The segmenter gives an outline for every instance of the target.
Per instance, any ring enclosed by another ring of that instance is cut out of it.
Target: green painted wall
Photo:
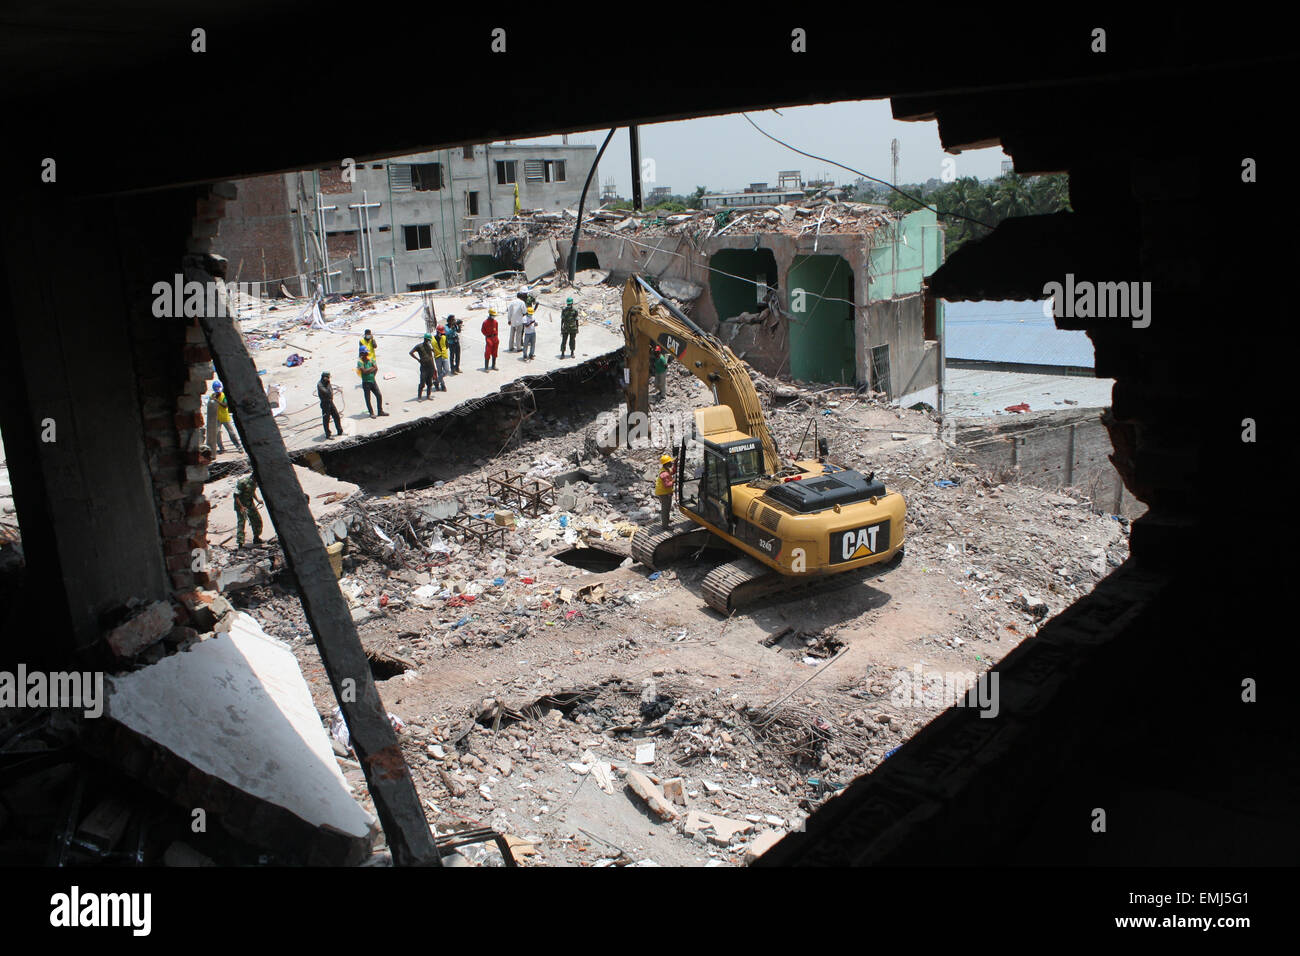
[[[774,254],[768,249],[722,249],[710,257],[710,288],[719,322],[746,312],[755,313],[761,308],[756,281],[761,273],[769,285],[777,287],[777,268]]]
[[[932,274],[942,262],[943,250],[943,237],[934,212],[923,208],[907,215],[899,222],[897,242],[892,241],[891,231],[880,229],[873,235],[869,259],[868,301],[877,301],[920,292],[923,278]]]
[[[791,318],[789,352],[791,377],[806,381],[854,384],[855,380],[855,333],[851,301],[853,297],[853,274],[848,262],[839,255],[795,256],[789,274],[786,301]],[[803,311],[799,311],[799,290],[803,292]]]
[[[466,264],[467,272],[467,281],[472,281],[499,272],[508,271],[511,267],[501,259],[490,255],[468,255]]]

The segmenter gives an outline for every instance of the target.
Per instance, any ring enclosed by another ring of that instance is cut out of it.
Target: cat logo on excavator
[[[889,546],[888,522],[884,522],[839,532],[831,537],[831,560],[836,564],[870,556]]]

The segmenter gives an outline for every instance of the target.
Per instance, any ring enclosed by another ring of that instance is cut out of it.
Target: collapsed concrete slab
[[[90,746],[109,750],[111,758],[133,776],[185,808],[205,811],[209,824],[218,824],[234,835],[292,861],[318,865],[353,865],[370,855],[378,823],[352,798],[295,658],[286,645],[265,634],[251,616],[236,611],[229,630],[129,675],[110,678],[105,721],[86,721]]]

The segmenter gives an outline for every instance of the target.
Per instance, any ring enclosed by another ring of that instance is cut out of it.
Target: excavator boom
[[[652,345],[658,345],[695,375],[711,389],[716,404],[727,406],[732,410],[737,427],[762,442],[766,474],[776,473],[781,466],[776,443],[765,422],[761,402],[748,373],[748,366],[714,336],[706,332],[660,296],[638,276],[632,276],[626,283],[622,299],[629,380],[625,386],[628,413],[649,414],[649,370]]]
[[[715,336],[706,332],[634,275],[624,287],[623,304],[628,378],[625,384],[628,414],[648,414],[651,348],[657,344],[709,386],[715,404],[694,411],[696,441],[682,442],[675,491],[678,508],[689,521],[659,530],[640,528],[632,538],[632,557],[651,568],[701,550],[710,543],[720,544],[742,556],[713,568],[703,579],[703,593],[709,605],[725,615],[754,598],[808,586],[829,577],[894,560],[902,554],[906,508],[902,496],[874,477],[827,462],[823,456],[811,460],[782,462],[745,363]]]

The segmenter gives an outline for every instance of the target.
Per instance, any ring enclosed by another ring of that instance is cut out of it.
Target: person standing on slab
[[[432,340],[433,354],[437,372],[437,386],[443,392],[447,392],[446,378],[450,374],[449,359],[449,351],[445,327],[439,325]]]
[[[460,350],[460,342],[461,322],[453,314],[449,314],[447,318],[446,332],[449,355],[449,361],[451,374],[460,374],[460,364],[461,355]]]
[[[561,333],[561,343],[560,358],[565,357],[566,343],[570,353],[570,357],[575,357],[576,341],[576,333],[578,329],[578,314],[572,297],[568,297],[566,303],[561,313],[560,329]]]
[[[317,385],[318,399],[321,407],[322,419],[326,439],[331,438],[330,427],[330,420],[333,420],[338,436],[342,437],[341,417],[334,402],[333,391],[329,371],[323,371]]]
[[[534,306],[527,306],[523,328],[523,351],[522,360],[528,361],[533,359],[535,355],[537,328],[537,321]]]
[[[498,335],[499,331],[496,317],[498,313],[495,309],[490,309],[487,317],[480,328],[485,340],[485,360],[484,371],[488,371],[490,361],[490,368],[495,370],[499,343]]]
[[[206,443],[210,449],[216,449],[217,453],[224,452],[224,446],[222,442],[219,423],[219,405],[216,392],[212,391],[209,395],[206,406]]]
[[[375,337],[370,329],[366,329],[363,336],[360,341],[360,345],[366,349],[373,358],[377,359],[377,343]]]
[[[526,311],[525,292],[517,295],[516,300],[512,301],[507,308],[507,320],[510,332],[508,352],[520,351],[522,346],[522,332]]]
[[[432,342],[433,336],[429,333],[425,333],[422,341],[412,348],[408,354],[417,359],[419,366],[419,384],[417,388],[417,400],[427,397],[431,398],[435,383],[436,370],[435,365],[435,355]]]
[[[372,355],[368,352],[364,352],[358,359],[357,367],[361,378],[366,407],[371,417],[377,417],[371,405],[371,395],[373,394],[378,407],[378,416],[387,417],[387,413],[382,410],[382,395],[376,383],[377,365]]]
[[[227,396],[220,381],[214,381],[212,388],[218,407],[218,422],[233,442],[237,451],[243,452],[242,444],[233,426],[233,420]],[[218,451],[224,451],[218,434]]]

